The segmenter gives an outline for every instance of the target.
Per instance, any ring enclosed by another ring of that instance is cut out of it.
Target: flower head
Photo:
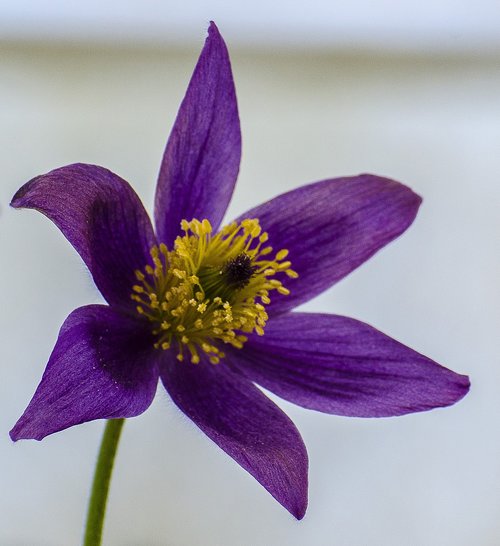
[[[469,381],[359,321],[343,316],[296,312],[290,310],[330,287],[407,229],[415,218],[421,199],[408,188],[394,180],[368,175],[323,180],[291,191],[254,208],[226,226],[220,226],[234,187],[240,163],[241,137],[235,92],[227,48],[213,23],[177,117],[162,160],[155,198],[155,231],[140,200],[128,183],[105,168],[80,163],[60,168],[27,182],[13,197],[12,207],[37,209],[52,220],[81,255],[108,305],[90,305],[74,310],[65,321],[38,388],[26,410],[10,433],[13,440],[28,438],[38,439],[89,420],[131,417],[143,413],[153,401],[159,378],[179,409],[266,488],[294,517],[303,518],[307,504],[307,451],[293,422],[255,385],[260,385],[281,397],[306,408],[344,416],[379,417],[400,415],[453,404],[468,392]]]

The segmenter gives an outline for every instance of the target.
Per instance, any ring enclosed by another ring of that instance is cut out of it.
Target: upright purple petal
[[[78,424],[97,419],[123,418],[139,415],[149,407],[155,394],[158,380],[157,353],[152,347],[152,342],[140,321],[118,313],[108,306],[92,305],[74,310],[64,323],[40,383],[29,405],[10,433],[12,440],[27,439],[41,440],[48,435]]]
[[[161,375],[164,385],[175,403],[202,431],[264,486],[278,502],[300,520],[304,515],[307,505],[307,481],[308,461],[306,449],[298,431],[289,418],[259,390],[248,381],[233,373],[223,364],[215,366],[204,360],[198,365],[178,361],[171,357],[165,360]]]
[[[206,42],[195,69],[166,147],[159,175],[155,201],[155,221],[159,240],[170,246],[180,231],[181,219],[208,218],[215,229],[219,226],[232,195],[239,168],[241,153],[241,136],[235,90],[227,48],[215,24],[211,22]]]
[[[286,279],[286,286],[291,292],[290,296],[275,295],[267,310],[272,314],[285,312],[317,295],[341,279],[406,230],[415,218],[421,199],[407,187],[395,181],[367,174],[357,176],[326,180],[307,185],[279,196],[247,212],[239,218],[258,218],[264,230],[269,233],[269,243],[277,250],[285,248],[290,251],[288,258],[299,275],[298,279]]]
[[[24,185],[14,196],[11,205],[16,208],[31,208],[40,211],[55,223],[79,253],[87,265],[98,288],[109,303],[124,306],[131,305],[131,288],[136,281],[134,270],[143,268],[150,261],[149,250],[156,243],[150,220],[139,198],[129,184],[111,171],[98,166],[83,164],[74,164],[57,169],[33,179]]]
[[[322,314],[292,313],[270,319],[263,337],[252,335],[243,350],[232,350],[226,359],[245,376],[281,397],[306,408],[339,415],[361,417],[386,417],[416,412],[453,404],[465,396],[469,388],[468,378],[443,367],[364,323],[346,317]]]

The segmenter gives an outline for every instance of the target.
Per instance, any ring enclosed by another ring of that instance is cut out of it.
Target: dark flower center
[[[258,268],[257,266],[253,265],[250,257],[245,253],[238,254],[238,256],[227,261],[223,268],[221,269],[220,274],[228,286],[234,289],[240,290],[246,286]]]

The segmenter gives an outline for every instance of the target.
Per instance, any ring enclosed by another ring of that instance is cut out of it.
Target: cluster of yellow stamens
[[[273,248],[267,245],[268,233],[262,232],[258,219],[246,219],[239,223],[234,222],[213,235],[210,222],[206,219],[201,222],[195,219],[190,222],[183,220],[181,224],[184,235],[177,238],[171,251],[163,243],[151,249],[152,265],[146,265],[144,272],[136,271],[137,284],[133,286],[132,298],[137,304],[137,312],[153,322],[153,333],[156,337],[155,348],[167,350],[174,347],[178,352],[177,357],[181,362],[187,353],[192,363],[200,362],[200,350],[205,353],[214,365],[225,355],[219,348],[221,341],[240,349],[247,339],[245,333],[255,332],[262,336],[268,316],[264,308],[270,301],[269,293],[274,290],[285,295],[290,294],[279,279],[271,278],[281,271],[293,279],[298,276],[286,259],[288,250],[279,250],[272,258]]]

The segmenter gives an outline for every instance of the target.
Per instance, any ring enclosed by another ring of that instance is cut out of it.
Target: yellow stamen
[[[130,298],[138,304],[136,308],[139,315],[152,322],[152,332],[157,338],[154,343],[154,348],[168,350],[173,347],[180,362],[184,361],[186,355],[193,365],[201,361],[199,350],[214,365],[224,358],[224,353],[220,348],[223,343],[241,349],[247,340],[246,334],[254,332],[263,336],[268,317],[265,307],[271,302],[270,293],[274,290],[283,295],[291,293],[282,283],[283,273],[290,278],[297,278],[298,274],[291,268],[291,261],[285,261],[289,254],[288,249],[280,249],[272,259],[268,257],[273,251],[272,246],[260,247],[269,240],[268,234],[263,231],[257,219],[246,219],[239,223],[233,222],[214,234],[209,220],[182,220],[181,228],[184,233],[175,240],[174,248],[170,250],[163,243],[151,249],[151,264],[145,265],[144,270],[135,272],[137,283],[132,286]]]

